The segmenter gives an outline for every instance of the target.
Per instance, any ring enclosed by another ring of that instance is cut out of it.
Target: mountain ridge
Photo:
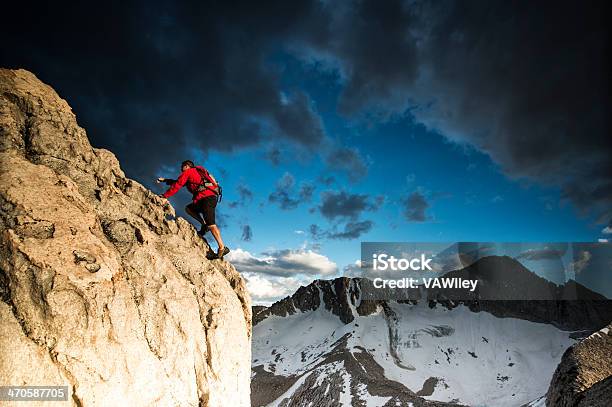
[[[461,293],[460,298],[468,296],[472,298],[453,301],[440,294],[453,290],[444,290],[428,289],[426,300],[432,304],[441,304],[450,308],[460,303],[466,305],[475,312],[485,311],[501,317],[510,316],[537,322],[547,322],[567,330],[598,330],[612,320],[612,301],[592,290],[573,280],[559,286],[535,274],[513,258],[506,256],[486,256],[463,268],[446,273],[442,277],[482,278],[482,272],[487,277],[501,277],[496,282],[498,291],[509,289],[517,290],[526,287],[539,295],[548,295],[548,299],[536,300],[513,300],[509,299],[485,300],[478,298],[479,291],[472,294]],[[321,298],[326,309],[330,310],[345,323],[351,322],[354,317],[353,309],[362,317],[371,313],[386,300],[360,300],[362,278],[339,277],[332,280],[315,280],[309,285],[300,287],[294,294],[276,302],[268,307],[258,308],[252,320],[255,325],[270,315],[287,316],[299,311],[312,311],[321,305]],[[507,268],[520,271],[522,280],[517,288],[512,286],[516,283],[508,278]],[[568,299],[568,292],[580,293],[577,299]],[[502,262],[501,273],[497,274],[495,271]],[[585,320],[584,315],[590,315]]]

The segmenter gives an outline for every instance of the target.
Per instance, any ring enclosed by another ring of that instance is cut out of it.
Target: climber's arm
[[[184,186],[187,181],[189,176],[188,171],[184,171],[175,182],[173,182],[170,188],[162,195],[164,198],[168,198],[172,196],[178,192],[178,190]],[[170,180],[173,181],[175,180]]]

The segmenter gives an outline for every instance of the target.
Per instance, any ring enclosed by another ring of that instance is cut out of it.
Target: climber
[[[221,188],[216,181],[204,167],[195,165],[191,160],[186,160],[181,165],[181,173],[177,180],[162,178],[157,179],[158,183],[163,182],[172,186],[165,192],[159,196],[167,199],[175,194],[182,187],[186,185],[188,190],[193,194],[193,202],[187,205],[185,209],[188,214],[198,221],[202,225],[198,234],[203,237],[209,229],[218,244],[217,258],[222,259],[230,250],[223,242],[219,229],[215,222],[215,209],[221,195]]]

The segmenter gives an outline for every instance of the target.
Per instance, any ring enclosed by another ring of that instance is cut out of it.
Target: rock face
[[[250,406],[251,306],[243,279],[228,262],[205,259],[207,247],[189,223],[178,217],[155,194],[125,176],[112,152],[92,147],[67,103],[29,72],[0,69],[0,353],[0,383],[4,385],[69,385],[72,405],[83,406],[129,405],[134,406]]]
[[[591,335],[567,350],[555,372],[546,396],[546,406],[557,407],[587,407],[609,406],[612,399],[612,348],[612,323],[605,328]]]
[[[257,307],[254,314],[253,323],[256,324],[271,315],[282,316],[292,315],[299,311],[303,312],[317,310],[321,305],[339,317],[342,322],[349,323],[355,319],[352,310],[360,295],[359,279],[352,279],[344,277],[340,277],[333,280],[316,280],[307,286],[300,287],[293,295],[275,303],[268,307]],[[362,311],[358,307],[356,311]]]

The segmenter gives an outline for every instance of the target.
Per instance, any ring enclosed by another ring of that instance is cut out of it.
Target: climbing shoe
[[[217,252],[217,257],[222,260],[224,259],[222,258],[230,252],[230,250],[226,245],[223,250],[224,251],[219,250],[218,254]]]

